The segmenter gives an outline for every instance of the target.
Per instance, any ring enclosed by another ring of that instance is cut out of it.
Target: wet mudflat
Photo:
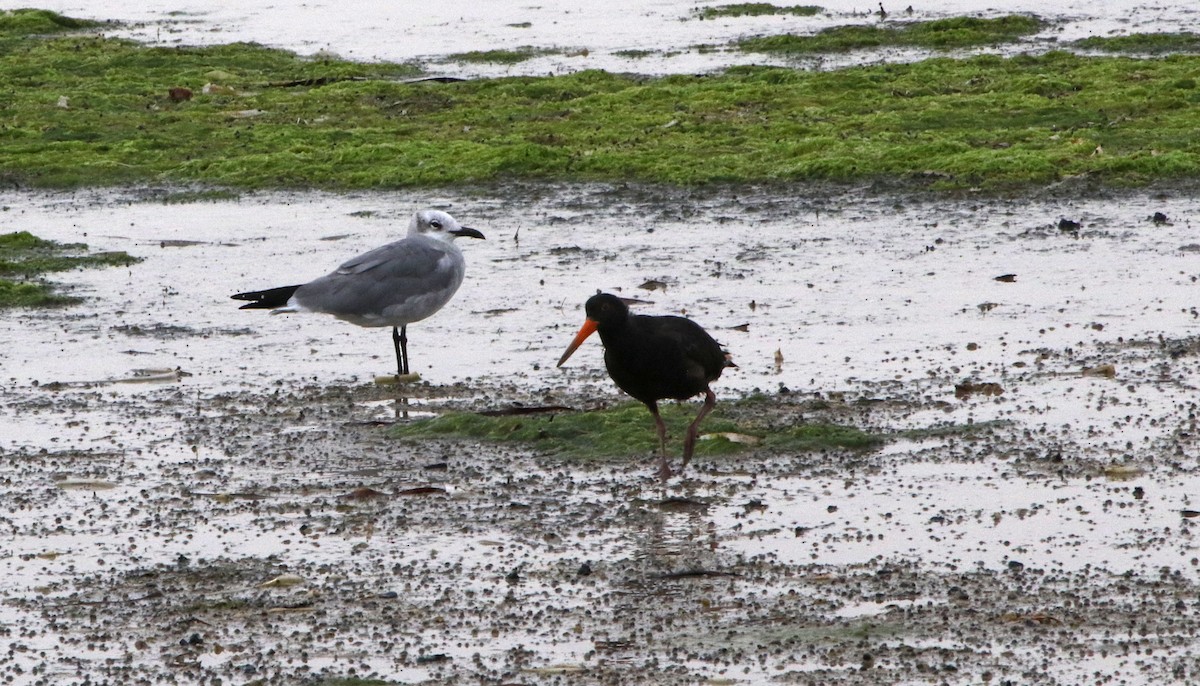
[[[987,0],[947,0],[929,5],[848,0],[811,3],[822,11],[810,15],[785,13],[699,19],[703,10],[742,3],[700,3],[689,0],[620,0],[604,4],[577,2],[546,4],[444,2],[435,4],[404,0],[381,4],[367,0],[316,1],[290,6],[256,0],[235,4],[216,4],[195,0],[147,0],[134,4],[105,0],[43,0],[35,6],[76,17],[120,22],[105,29],[106,34],[157,45],[205,45],[256,42],[308,55],[334,54],[357,61],[419,62],[434,74],[467,78],[559,74],[591,69],[648,74],[687,74],[724,70],[732,64],[779,64],[815,69],[887,61],[922,59],[939,53],[922,50],[868,50],[787,58],[761,53],[742,53],[729,49],[729,42],[753,35],[812,34],[828,27],[878,21],[881,5],[891,21],[926,20],[958,16],[988,16],[1011,13],[1039,15],[1053,24],[1020,45],[986,46],[982,52],[1042,52],[1081,38],[1139,32],[1178,32],[1196,24],[1196,9],[1191,3],[1136,0],[1069,0],[1050,7],[1036,0],[1010,0],[1001,6]],[[463,54],[498,50],[528,50],[531,57],[517,62],[463,59]],[[777,3],[781,8],[810,5]]]
[[[4,227],[146,258],[134,266],[59,276],[84,303],[68,309],[7,311],[2,321],[3,528],[0,674],[13,683],[1023,683],[1188,683],[1197,679],[1197,500],[1195,284],[1200,264],[1192,221],[1199,207],[1187,188],[1089,198],[1072,190],[1033,200],[920,199],[848,189],[783,194],[537,185],[480,192],[258,195],[227,202],[163,204],[154,193],[4,194]],[[391,439],[387,427],[442,412],[559,404],[585,411],[623,400],[602,373],[600,345],[584,346],[563,370],[552,366],[580,322],[582,301],[598,287],[647,301],[641,312],[686,312],[710,329],[740,363],[716,384],[727,413],[741,396],[766,395],[755,419],[763,429],[827,420],[896,435],[880,449],[862,452],[745,453],[700,461],[664,488],[654,479],[652,455],[578,461],[519,445]],[[438,316],[410,327],[410,353],[423,381],[398,387],[373,382],[393,368],[389,335],[326,319],[238,311],[229,293],[308,279],[399,232],[413,209],[440,206],[489,237],[466,246],[468,282]]]

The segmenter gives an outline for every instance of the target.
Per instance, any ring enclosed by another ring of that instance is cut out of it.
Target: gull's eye
[[[430,223],[431,227],[436,230],[442,230],[442,221],[434,219]]]

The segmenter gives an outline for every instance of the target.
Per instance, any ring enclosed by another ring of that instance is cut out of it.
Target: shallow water
[[[1187,194],[1131,194],[1109,199],[992,201],[907,200],[851,191],[818,199],[541,186],[503,193],[267,194],[220,202],[167,205],[131,193],[3,194],[5,228],[142,256],[137,266],[59,274],[85,302],[71,309],[6,312],[0,342],[5,390],[2,449],[13,474],[0,496],[13,503],[0,587],[24,609],[4,612],[36,638],[18,665],[55,664],[56,634],[28,605],[41,593],[57,604],[85,601],[92,586],[141,598],[137,578],[181,558],[262,572],[221,594],[245,595],[286,568],[307,579],[297,599],[334,598],[326,564],[362,594],[396,588],[384,570],[421,561],[408,583],[432,584],[428,595],[404,596],[414,609],[449,604],[484,621],[504,604],[472,606],[513,568],[526,576],[516,592],[529,603],[551,602],[557,617],[619,602],[633,585],[643,602],[617,613],[673,613],[694,591],[653,578],[658,571],[766,564],[768,571],[718,584],[727,602],[785,602],[787,590],[804,593],[805,614],[836,622],[884,621],[896,611],[918,616],[943,603],[936,580],[916,605],[888,590],[878,607],[786,580],[796,573],[852,579],[883,566],[911,565],[923,575],[981,575],[1001,584],[1014,565],[1109,593],[1108,575],[1152,579],[1169,569],[1184,584],[1198,581],[1194,540],[1182,511],[1196,507],[1194,280],[1200,273],[1192,223],[1199,203]],[[828,399],[851,398],[903,409],[854,412],[840,419],[885,430],[1001,420],[996,436],[902,440],[869,457],[801,454],[742,468],[702,462],[677,492],[707,505],[697,512],[653,513],[649,462],[590,467],[553,464],[547,473],[486,446],[424,449],[398,446],[360,424],[395,418],[388,389],[369,390],[394,365],[389,334],[318,316],[239,311],[230,293],[314,278],[356,253],[396,237],[411,210],[440,206],[489,237],[464,243],[469,276],[445,310],[410,328],[412,365],[429,385],[404,407],[414,418],[453,405],[496,407],[542,402],[590,406],[620,399],[603,372],[599,342],[588,342],[562,370],[553,365],[582,319],[582,300],[599,288],[646,300],[638,311],[689,314],[715,333],[739,362],[716,384],[720,398],[782,390]],[[516,645],[535,645],[533,668],[593,666],[594,647],[629,638],[603,622],[570,639],[555,619],[515,617],[490,638],[432,628],[408,642],[450,660],[438,666],[376,655],[315,657],[305,668],[338,674],[350,663],[389,679],[449,677],[480,651],[490,669],[514,669]],[[1132,683],[1162,683],[1162,669],[1079,655],[1052,665],[1060,684],[1109,667]],[[431,484],[446,490],[431,502],[391,498],[363,510],[342,500],[363,484],[391,490]],[[706,637],[683,630],[630,653],[632,682],[648,655],[705,649]],[[755,684],[783,667],[825,673],[831,662],[783,657],[735,677]],[[566,592],[559,581],[587,559],[609,568],[608,575]],[[693,675],[734,676],[708,657],[673,661]],[[213,674],[236,670],[242,656],[205,654],[198,663]],[[954,396],[962,381],[999,383],[1003,395]],[[127,383],[141,371],[179,368],[178,380]],[[55,487],[63,478],[99,480],[111,489]],[[95,666],[122,650],[98,645],[84,659]],[[1164,664],[1179,655],[1149,632]],[[1063,217],[1083,223],[1078,234],[1057,229]],[[320,400],[321,389],[347,389],[348,396]],[[421,465],[444,460],[448,472],[427,472]],[[666,290],[639,289],[647,279],[666,282]],[[1112,375],[1081,372],[1111,363]],[[1148,221],[1159,210],[1171,223]]]
[[[240,41],[256,42],[309,55],[327,51],[352,60],[418,62],[432,73],[458,77],[559,74],[590,68],[653,74],[706,72],[737,64],[800,64],[811,67],[925,57],[928,52],[863,52],[845,56],[805,58],[799,61],[696,47],[724,46],[740,37],[781,33],[812,33],[831,26],[876,21],[879,3],[841,0],[817,3],[827,11],[814,17],[742,17],[705,21],[695,19],[695,10],[708,4],[679,0],[553,3],[479,2],[420,3],[409,0],[378,2],[363,0],[307,2],[299,5],[257,1],[220,3],[179,0],[149,0],[133,4],[107,1],[47,0],[36,5],[72,16],[124,22],[112,34],[165,45],[221,44]],[[999,5],[989,0],[952,0],[931,5],[883,3],[892,20],[931,19],[962,15],[997,16],[1014,13],[1034,13],[1054,24],[1034,41],[1043,50],[1079,38],[1141,32],[1177,31],[1196,22],[1198,10],[1192,3],[1072,0],[1049,7],[1043,2],[1016,0]],[[447,54],[524,47],[549,49],[555,53],[511,65],[446,62]],[[647,51],[651,54],[631,59],[621,51]]]
[[[985,381],[1033,371],[1042,350],[1072,349],[1079,368],[1045,369],[1045,375],[1079,372],[1085,360],[1103,363],[1103,348],[1132,338],[1186,339],[1195,324],[1192,295],[1198,268],[1191,221],[1197,202],[1189,197],[1128,196],[1112,200],[990,202],[913,202],[902,205],[856,193],[816,201],[753,197],[656,197],[644,203],[590,188],[542,187],[517,200],[483,194],[461,197],[414,194],[264,195],[228,202],[170,205],[93,195],[2,194],[5,226],[57,240],[87,242],[93,250],[124,250],[146,260],[131,267],[59,275],[89,302],[78,309],[9,312],[3,352],[7,375],[15,385],[128,380],[140,369],[183,369],[185,386],[216,392],[278,381],[366,382],[395,368],[389,330],[358,327],[317,315],[280,315],[238,310],[232,292],[306,281],[331,270],[346,258],[401,236],[410,212],[425,206],[443,207],[489,236],[485,241],[459,239],[469,264],[467,280],[451,304],[431,319],[410,326],[410,353],[423,378],[434,383],[511,382],[542,389],[597,377],[602,349],[590,342],[561,370],[553,364],[582,320],[581,303],[598,289],[644,300],[638,312],[687,314],[708,327],[739,363],[718,384],[729,391],[830,388],[859,390],[892,382],[920,383],[943,376]],[[1111,381],[1047,380],[1057,396]],[[1005,416],[982,402],[971,415],[981,421]],[[1079,235],[1055,227],[1062,216],[1083,222]],[[146,383],[113,384],[112,393],[138,393]],[[1168,225],[1154,225],[1147,218],[1157,210],[1175,220]],[[162,247],[164,239],[196,242],[186,247]],[[663,281],[665,289],[640,289],[648,281]]]

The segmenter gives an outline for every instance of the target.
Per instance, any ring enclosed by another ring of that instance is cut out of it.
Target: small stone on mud
[[[338,496],[338,498],[348,500],[367,500],[375,498],[386,497],[386,493],[367,487],[364,487],[355,489],[349,493]]]
[[[757,436],[733,432],[719,432],[715,433],[710,433],[699,435],[699,440],[714,440],[719,438],[724,439],[732,443],[742,444],[751,446],[759,444],[762,439]]]
[[[966,400],[971,396],[977,394],[987,396],[998,396],[1004,394],[1004,389],[1000,384],[993,382],[983,382],[979,383],[963,382],[954,386],[955,397],[960,400]]]
[[[688,498],[678,497],[670,497],[662,500],[657,504],[659,508],[666,511],[677,512],[702,511],[708,509],[708,504],[701,501]]]
[[[439,653],[435,654],[418,656],[414,662],[419,665],[431,664],[451,661],[451,658],[447,655],[443,653]]]
[[[444,494],[447,492],[444,488],[428,486],[424,486],[400,490],[396,492],[396,495],[401,496],[414,496],[425,495]]]
[[[382,386],[394,385],[417,382],[422,378],[419,373],[410,373],[401,375],[397,374],[379,375],[374,378],[374,384]]]
[[[1142,475],[1146,474],[1146,470],[1139,467],[1133,464],[1111,464],[1104,468],[1104,476],[1110,481],[1132,481]]]
[[[585,671],[585,667],[578,665],[557,665],[553,666],[532,668],[524,668],[520,671],[537,675],[548,676],[579,673]]]
[[[274,578],[259,585],[260,588],[264,588],[279,587],[284,588],[298,585],[304,582],[303,578],[294,574],[283,574]]]
[[[109,490],[116,487],[115,483],[98,479],[76,478],[68,478],[56,482],[55,486],[60,489],[65,490]]]
[[[1085,367],[1081,372],[1083,376],[1110,378],[1114,378],[1116,374],[1115,366],[1111,364],[1103,364],[1091,367]]]

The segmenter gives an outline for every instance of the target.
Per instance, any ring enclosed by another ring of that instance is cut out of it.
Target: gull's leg
[[[393,341],[396,354],[398,375],[403,376],[409,374],[409,369],[407,349],[407,345],[406,326],[393,327]]]

